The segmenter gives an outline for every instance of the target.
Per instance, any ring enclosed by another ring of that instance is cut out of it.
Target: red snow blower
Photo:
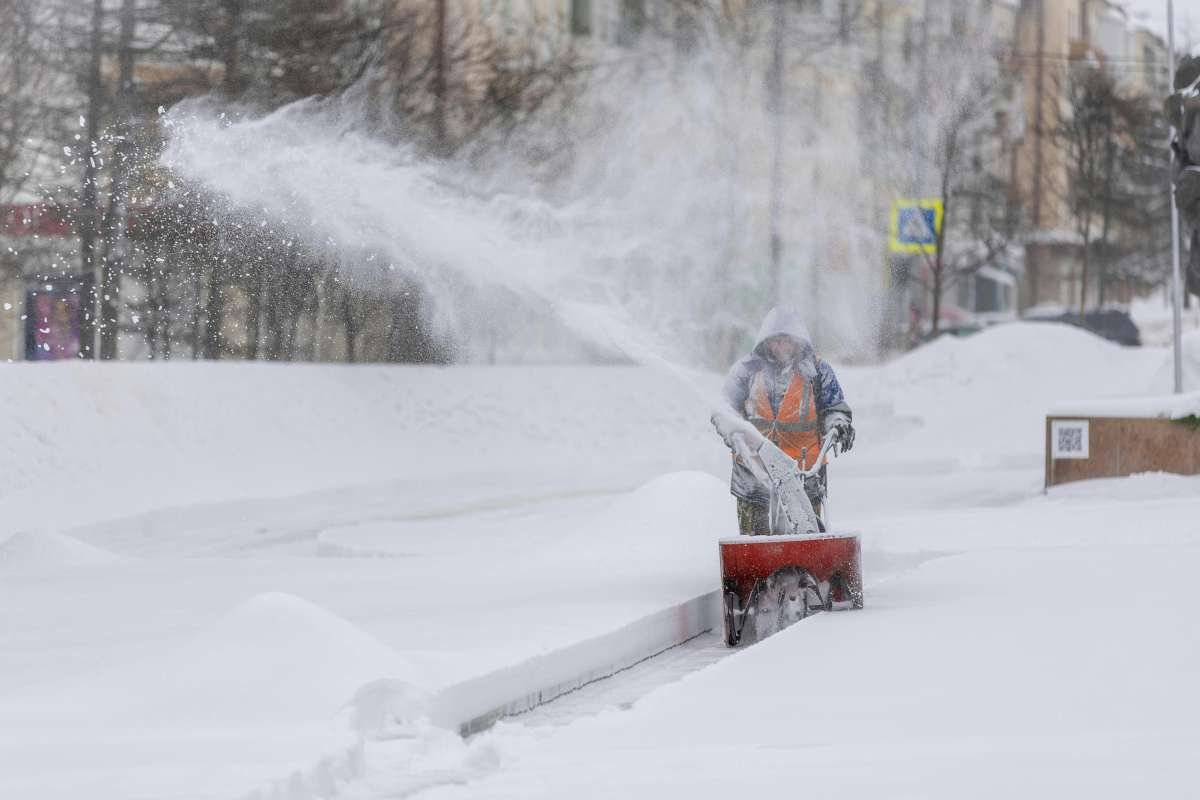
[[[720,541],[726,644],[733,646],[759,640],[812,614],[824,610],[863,607],[859,536],[821,532],[828,529],[827,503],[823,503],[824,525],[818,518],[804,489],[805,479],[815,475],[838,440],[832,436],[827,437],[815,465],[806,471],[746,421],[724,410],[714,413],[712,423],[738,459],[770,490],[770,535],[728,538]]]

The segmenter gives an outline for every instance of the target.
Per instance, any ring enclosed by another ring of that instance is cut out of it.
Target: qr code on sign
[[[1085,420],[1072,421],[1062,420],[1057,420],[1052,423],[1051,437],[1052,457],[1062,459],[1089,459],[1089,423]]]
[[[1060,453],[1079,453],[1083,451],[1082,429],[1076,428],[1061,427],[1058,431],[1058,435],[1057,448]]]

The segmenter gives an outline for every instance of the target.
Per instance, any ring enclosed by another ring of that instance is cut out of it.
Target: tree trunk
[[[267,287],[265,305],[267,334],[266,332],[265,354],[266,360],[275,361],[280,360],[282,354],[283,330],[283,323],[281,317],[282,310],[281,305],[283,301],[281,296],[280,281],[280,276],[273,271],[266,281]]]
[[[433,55],[434,134],[436,140],[434,144],[437,152],[443,154],[448,151],[447,96],[447,0],[436,0]]]
[[[1090,230],[1090,216],[1084,226],[1081,232],[1083,239],[1079,306],[1080,322],[1083,322],[1086,311],[1086,294],[1090,267],[1091,243]]]
[[[940,330],[940,322],[941,300],[943,288],[943,280],[942,257],[939,251],[935,256],[933,271],[932,333],[936,337]]]
[[[1108,244],[1111,230],[1113,201],[1116,190],[1115,169],[1116,153],[1115,132],[1112,132],[1106,144],[1105,177],[1102,204],[1102,225],[1099,239],[1100,247],[1097,266],[1098,307],[1103,308],[1106,298],[1106,285],[1109,277],[1108,273],[1109,251]]]
[[[203,356],[204,348],[204,341],[202,319],[204,304],[202,300],[204,292],[201,277],[195,277],[192,282],[194,282],[194,301],[192,305],[190,322],[191,358],[196,361]]]
[[[346,361],[353,364],[356,360],[356,340],[358,333],[358,327],[354,312],[350,291],[347,289],[343,291],[341,308],[346,340]]]
[[[241,31],[245,0],[222,0],[222,6],[226,15],[225,25],[217,37],[217,45],[224,71],[222,91],[227,98],[236,98],[243,92],[244,84],[241,67]]]
[[[327,291],[325,275],[318,275],[314,278],[315,292],[315,297],[312,307],[312,326],[311,339],[309,347],[309,361],[314,362],[320,362],[322,355],[322,350],[321,346],[324,329],[325,297]]]
[[[251,283],[248,289],[247,326],[247,344],[246,359],[255,361],[259,356],[259,347],[261,335],[261,322],[263,301],[265,265],[259,260],[252,269]]]
[[[98,143],[100,117],[102,112],[103,94],[101,67],[103,38],[104,0],[93,0],[93,7],[89,67],[87,87],[88,100],[86,133],[87,139],[80,207],[78,217],[81,263],[81,286],[80,355],[84,358],[95,358],[95,320],[99,310],[95,258],[99,216],[98,187],[98,174],[100,158]]]
[[[118,299],[120,279],[128,265],[128,193],[131,164],[134,153],[131,120],[133,113],[134,38],[136,31],[136,0],[122,0],[118,49],[118,83],[115,134],[109,206],[105,227],[105,253],[100,269],[100,312],[98,316],[99,334],[99,359],[116,360],[118,353],[119,321]]]
[[[934,231],[935,248],[933,266],[933,309],[932,332],[935,337],[940,331],[940,316],[944,278],[944,258],[946,238],[947,221],[950,210],[950,170],[956,159],[957,149],[957,139],[952,139],[947,148],[946,166],[941,177],[942,225]]]
[[[213,360],[220,359],[222,348],[222,331],[224,316],[224,285],[226,252],[219,252],[211,264],[207,277],[207,292],[204,307],[205,322],[202,349],[203,358]]]

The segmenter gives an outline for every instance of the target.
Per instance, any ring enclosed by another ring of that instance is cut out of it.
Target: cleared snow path
[[[525,713],[509,717],[506,722],[533,727],[559,727],[610,710],[628,710],[637,701],[652,691],[681,679],[737,652],[727,647],[719,631],[710,631],[608,677],[595,681]]]
[[[1104,780],[1100,794],[1059,780],[1057,796],[1139,796],[1138,775],[1153,774],[1163,797],[1187,793],[1177,768],[1196,747],[1194,575],[1200,568],[1200,484],[1155,476],[1040,495],[1043,416],[1049,406],[1116,393],[1151,394],[1170,385],[1168,352],[1118,348],[1061,325],[1012,325],[961,341],[942,340],[885,366],[838,369],[855,410],[860,444],[832,473],[836,525],[863,531],[867,610],[818,617],[765,643],[696,670],[676,651],[542,709],[570,726],[517,719],[464,741],[455,731],[419,723],[423,703],[446,688],[588,642],[715,588],[717,540],[733,526],[727,452],[710,432],[706,407],[671,378],[632,368],[395,369],[209,364],[10,366],[0,390],[6,456],[0,486],[0,796],[37,800],[228,800],[233,797],[396,797],[437,786],[444,797],[728,796],[781,785],[798,774],[837,797],[1030,796],[1013,782],[1037,775]],[[385,729],[343,737],[348,702]],[[1186,350],[1189,374],[1200,377],[1200,336]],[[1043,608],[1028,599],[1047,584],[1061,600]],[[673,658],[684,677],[657,686]],[[762,725],[764,704],[779,722]]]
[[[869,590],[864,612],[820,615],[678,682],[660,687],[622,713],[597,714],[541,737],[513,726],[498,727],[490,745],[500,765],[453,788],[443,785],[428,800],[520,798],[720,798],[768,794],[782,786],[804,786],[806,796],[872,800],[883,797],[957,798],[1068,797],[1110,798],[1187,796],[1193,779],[1200,697],[1194,686],[1200,634],[1192,622],[1200,591],[1192,577],[1200,563],[1200,479],[1150,475],[1078,486],[1001,508],[900,515],[873,526],[905,571]]]

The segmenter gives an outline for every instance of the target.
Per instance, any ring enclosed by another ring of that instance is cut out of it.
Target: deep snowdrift
[[[654,370],[622,367],[406,368],[185,363],[162,365],[11,365],[0,389],[0,437],[9,452],[0,472],[0,716],[0,794],[32,798],[232,797],[266,784],[266,796],[288,797],[373,776],[356,739],[418,712],[439,688],[611,632],[649,613],[715,587],[715,539],[733,532],[733,508],[726,490],[727,455],[706,422],[717,376],[695,388]],[[860,432],[859,446],[831,468],[835,525],[863,530],[871,608],[860,622],[819,621],[830,648],[866,659],[861,672],[892,657],[873,648],[877,611],[952,604],[951,590],[964,580],[982,617],[1026,612],[990,587],[995,577],[1019,572],[1023,548],[1060,548],[1061,561],[1040,554],[1038,581],[1082,558],[1100,571],[1063,583],[1063,591],[1086,593],[1145,524],[1167,543],[1192,546],[1180,521],[1196,518],[1194,480],[1138,478],[1099,489],[1070,488],[1047,499],[1039,496],[1043,416],[1050,407],[1100,397],[1160,393],[1170,385],[1170,353],[1161,349],[1123,349],[1067,326],[1017,323],[962,340],[942,340],[880,367],[839,368]],[[464,747],[426,731],[410,741],[452,782],[485,775],[505,762],[483,744]],[[807,630],[728,661],[698,694],[676,702],[700,708],[706,694],[745,684],[740,668],[783,648],[799,664]],[[968,618],[896,615],[895,636],[936,636],[935,626],[968,623]],[[863,725],[894,725],[895,681],[876,686],[879,705],[855,710]],[[918,568],[932,557],[969,550],[970,566],[957,573]],[[1199,339],[1189,341],[1189,375],[1200,376]],[[1068,629],[1081,621],[1065,611],[1054,624]],[[521,795],[519,771],[503,789]]]
[[[484,480],[499,472],[536,483],[546,471],[558,471],[563,485],[630,488],[657,473],[719,462],[721,448],[707,433],[706,398],[716,385],[693,388],[673,376],[625,367],[443,368],[175,362],[167,364],[7,364],[0,388],[0,437],[7,455],[0,463],[0,536],[22,526],[65,526],[161,508],[303,492],[332,487],[397,480]],[[45,502],[69,490],[72,503]]]
[[[19,531],[0,541],[0,572],[27,570],[53,570],[74,567],[93,567],[113,564],[121,560],[119,556],[66,535],[45,531]]]
[[[873,459],[900,462],[942,457],[978,464],[1027,463],[1040,452],[1042,424],[1049,407],[1104,397],[1158,394],[1171,391],[1170,352],[1160,348],[1124,348],[1071,326],[1053,323],[1015,323],[995,327],[968,338],[943,337],[881,367],[844,369],[839,372],[848,398],[862,409],[861,418],[874,411],[878,419],[861,419],[864,425],[880,423],[862,443]],[[1200,387],[1200,338],[1189,356],[1189,370]]]

